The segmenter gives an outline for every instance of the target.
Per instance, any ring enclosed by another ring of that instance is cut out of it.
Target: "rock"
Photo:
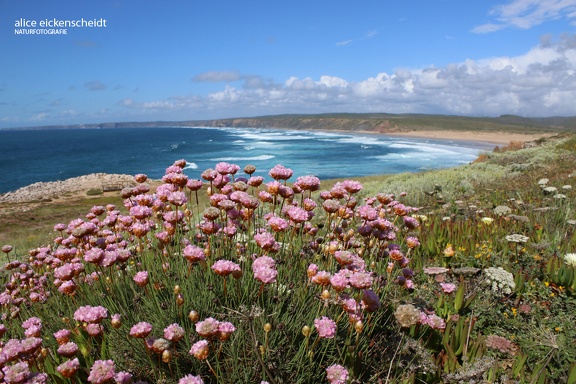
[[[121,185],[123,187],[136,185],[133,175],[115,174],[95,173],[61,181],[49,182],[40,182],[0,195],[0,203],[23,203],[46,199],[54,198],[67,193],[85,192],[93,188],[102,189],[104,185]]]

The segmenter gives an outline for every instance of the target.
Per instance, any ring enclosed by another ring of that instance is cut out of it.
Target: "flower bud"
[[[363,330],[364,326],[362,321],[360,320],[355,323],[355,330],[357,333],[361,333]]]
[[[310,335],[311,329],[309,326],[304,326],[302,329],[302,334],[305,336],[303,337],[308,337]]]
[[[322,299],[327,300],[330,298],[330,292],[327,290],[323,290],[323,291],[321,295]]]
[[[182,294],[178,294],[176,298],[176,303],[178,306],[182,306],[184,303],[184,298]]]
[[[263,328],[266,333],[270,332],[272,328],[272,325],[270,323],[266,323]]]
[[[191,310],[188,315],[188,317],[191,321],[195,323],[198,322],[199,318],[199,315],[197,311],[193,310]]]
[[[162,361],[166,363],[169,363],[171,361],[173,353],[169,350],[164,350],[162,353]]]
[[[174,294],[177,294],[175,295],[181,294],[181,290],[182,291],[180,286],[179,285],[175,285],[173,289]]]

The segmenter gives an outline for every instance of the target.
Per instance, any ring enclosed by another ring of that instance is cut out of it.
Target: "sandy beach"
[[[475,141],[491,143],[499,145],[508,145],[511,141],[520,142],[527,142],[537,140],[543,137],[547,137],[553,135],[549,133],[537,134],[528,134],[505,132],[488,132],[466,131],[442,130],[416,130],[412,131],[381,132],[382,134],[395,137],[425,138],[430,139],[455,140],[468,141]]]

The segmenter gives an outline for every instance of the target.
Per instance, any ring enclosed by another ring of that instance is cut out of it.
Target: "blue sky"
[[[373,0],[294,0],[290,1],[186,0],[161,1],[143,0],[84,1],[72,0],[0,0],[0,127],[8,127],[124,121],[181,120],[206,119],[290,113],[353,112],[429,113],[483,116],[514,114],[529,116],[576,115],[576,0],[409,0],[395,1]],[[106,27],[69,27],[65,35],[24,35],[15,33],[17,20],[81,20],[106,19]]]

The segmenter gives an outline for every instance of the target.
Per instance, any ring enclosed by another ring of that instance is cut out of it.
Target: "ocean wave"
[[[226,157],[210,159],[210,161],[263,161],[272,159],[276,157],[277,156],[271,155],[259,155],[261,156],[247,157]]]
[[[248,151],[256,149],[256,147],[252,146],[245,146],[244,149]]]
[[[198,169],[198,165],[196,163],[192,162],[187,162],[186,167],[185,165],[184,169]]]

